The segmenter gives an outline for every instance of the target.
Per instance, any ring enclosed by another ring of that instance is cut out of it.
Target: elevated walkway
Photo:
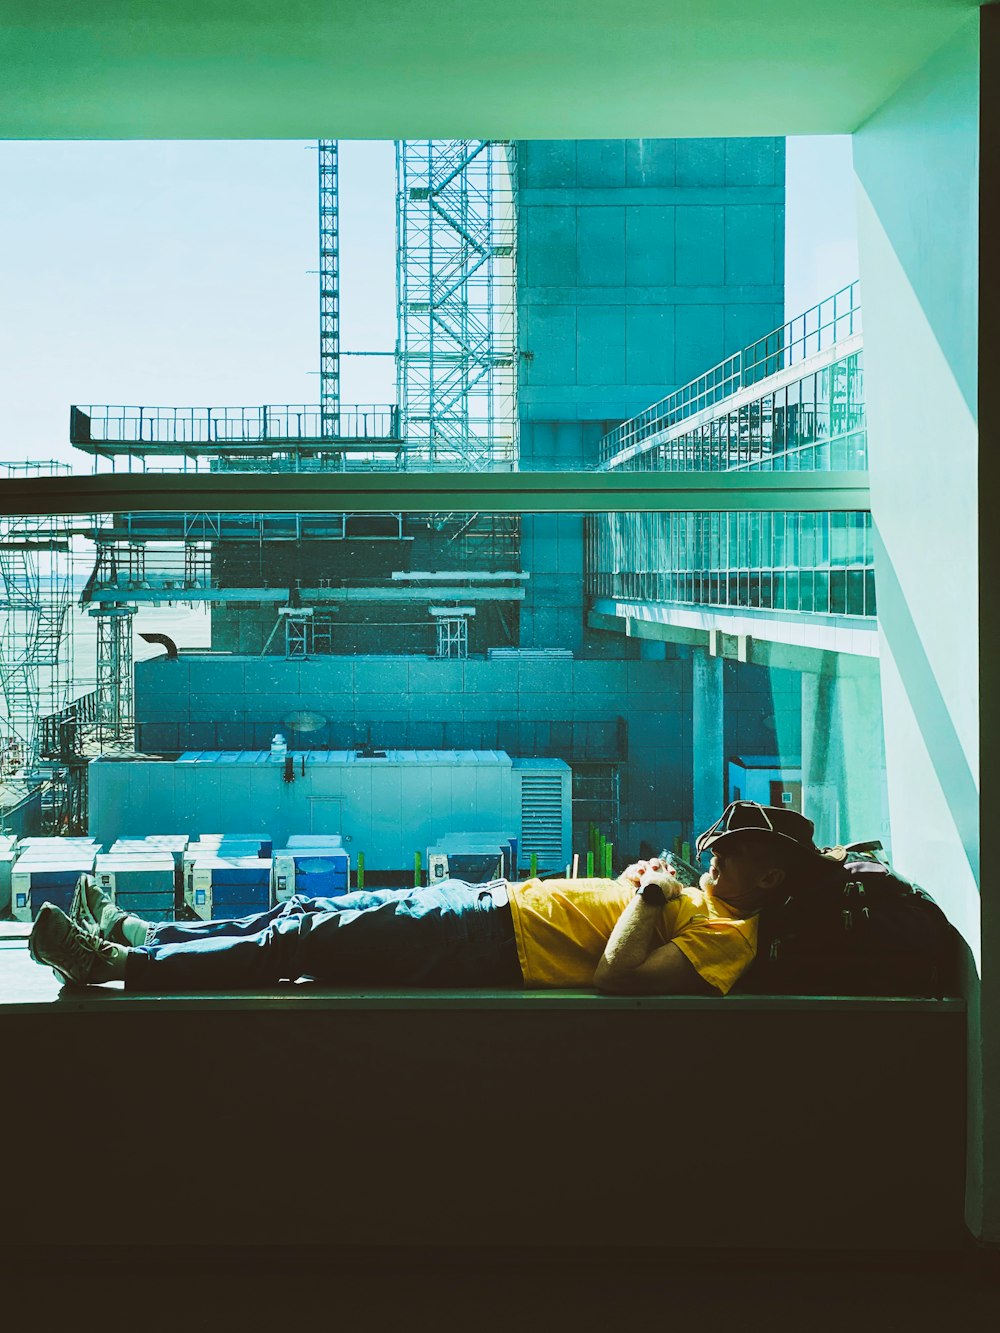
[[[352,456],[367,470],[380,462],[391,471],[404,467],[400,413],[394,405],[349,406],[332,416],[317,405],[278,405],[219,408],[75,405],[71,407],[70,439],[75,448],[96,458],[140,460],[145,464],[177,459],[184,465],[207,465],[212,470],[253,469],[255,460],[269,469],[298,471],[346,469]]]
[[[703,649],[712,655],[757,665],[808,672],[823,672],[834,653],[841,659],[840,672],[850,672],[852,658],[860,668],[878,658],[878,630],[875,618],[824,616],[758,610],[595,598],[586,620],[591,627],[651,642],[668,642]]]
[[[855,511],[748,512],[746,507],[660,514],[609,514],[595,520],[587,571],[592,626],[708,647],[711,637],[735,637],[740,660],[760,660],[746,645],[750,639],[770,642],[774,649],[793,647],[816,654],[877,656],[873,543],[867,501]],[[609,432],[602,441],[600,471],[610,475],[713,474],[720,493],[739,476],[754,474],[867,475],[867,434],[863,395],[862,340],[859,286],[856,282]]]
[[[722,362],[606,434],[601,440],[599,470],[697,470],[720,471],[774,467],[780,455],[783,471],[802,466],[833,470],[851,469],[851,461],[803,461],[796,456],[802,449],[844,433],[863,429],[863,402],[860,377],[854,372],[862,346],[860,287],[857,281]],[[806,382],[813,384],[811,393],[790,395],[787,391]],[[828,379],[822,395],[816,393],[816,375]],[[856,456],[853,465],[862,469],[867,465],[862,456]]]

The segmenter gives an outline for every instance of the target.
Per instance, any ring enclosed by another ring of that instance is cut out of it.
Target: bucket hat
[[[713,826],[697,838],[696,847],[699,854],[710,850],[727,838],[737,835],[776,838],[799,849],[807,859],[816,858],[828,864],[840,864],[843,859],[817,847],[813,841],[814,823],[798,812],[784,807],[765,806],[752,801],[741,800],[730,803]]]

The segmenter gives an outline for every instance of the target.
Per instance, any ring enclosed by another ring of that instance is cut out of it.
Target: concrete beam
[[[451,598],[467,601],[522,601],[525,596],[523,587],[505,588],[459,586],[453,587],[437,585],[425,588],[402,586],[347,588],[342,587],[300,588],[299,593],[303,602],[322,604],[348,602],[428,602]],[[98,604],[124,602],[200,602],[204,603],[255,602],[263,604],[285,603],[288,597],[288,588],[109,588],[94,588],[88,595],[87,602]]]
[[[712,655],[739,662],[816,675],[867,678],[871,671],[873,658],[842,652],[769,640],[750,635],[729,633],[721,629],[701,629],[632,617],[615,616],[593,611],[587,613],[587,625],[593,628],[640,639],[668,642],[707,650]]]
[[[696,472],[644,473],[563,472],[507,473],[308,473],[112,474],[11,478],[4,483],[3,510],[10,515],[173,512],[254,513],[307,513],[492,512],[496,513],[717,512],[864,512],[870,507],[867,472],[714,473]]]

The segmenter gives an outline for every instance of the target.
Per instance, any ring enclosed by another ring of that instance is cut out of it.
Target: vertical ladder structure
[[[397,142],[397,382],[407,456],[412,466],[461,470],[509,469],[516,466],[516,346],[514,162],[512,143],[497,141],[449,140],[418,140]]]
[[[0,518],[0,693],[2,697],[0,772],[5,777],[33,775],[40,757],[43,719],[68,705],[72,683],[71,607],[73,598],[71,528],[73,520],[63,516]],[[69,467],[58,463],[4,464],[4,475],[69,473]]]
[[[325,437],[337,437],[340,427],[340,341],[339,168],[338,140],[318,140],[319,224],[320,362],[320,398],[321,434]]]
[[[145,572],[145,548],[101,539],[101,531],[95,528],[97,547],[95,570],[90,583],[97,582],[106,587],[122,586],[122,599],[94,601],[88,608],[89,615],[95,619],[97,632],[96,665],[96,701],[92,735],[97,740],[101,753],[118,748],[132,749],[134,745],[134,617],[139,607],[127,600],[127,586],[140,580]]]

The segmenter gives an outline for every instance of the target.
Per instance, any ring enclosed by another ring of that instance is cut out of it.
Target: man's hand
[[[647,883],[655,883],[660,887],[668,902],[681,896],[683,887],[672,869],[659,858],[634,862],[619,876],[619,880],[636,890]]]
[[[625,994],[657,993],[664,994],[718,994],[718,990],[704,979],[674,941],[658,944],[657,927],[663,922],[662,909],[634,895],[626,904],[613,930],[594,974],[594,984],[603,992]],[[665,898],[671,900],[682,896],[683,886],[664,861],[657,858],[632,864],[619,877],[619,883],[635,889],[651,883],[658,885]]]

